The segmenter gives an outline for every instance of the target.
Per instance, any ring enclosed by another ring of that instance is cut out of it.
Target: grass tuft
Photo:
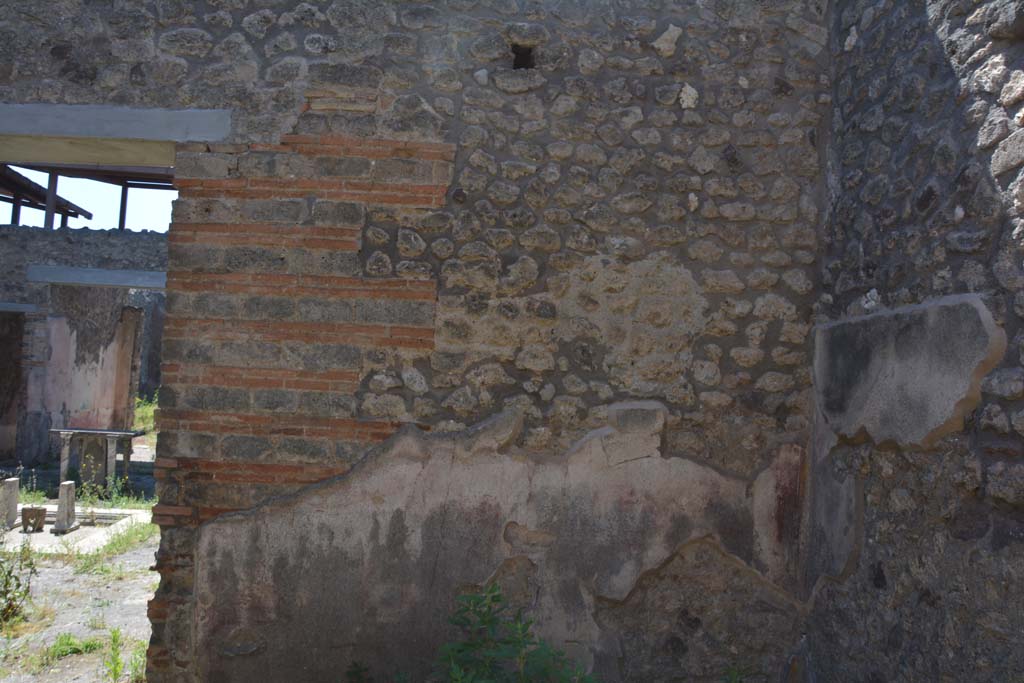
[[[28,670],[33,673],[39,673],[49,668],[60,659],[70,656],[90,653],[100,650],[104,647],[104,640],[97,638],[90,638],[80,639],[69,633],[60,633],[52,644],[35,654],[30,656],[26,662]]]
[[[46,651],[48,655],[54,659],[58,659],[73,655],[90,653],[98,650],[103,647],[103,641],[98,638],[92,638],[80,639],[68,633],[60,633],[57,637],[56,641],[48,647]]]
[[[147,642],[140,640],[134,640],[131,645],[131,650],[128,667],[129,673],[129,683],[145,683],[147,656]]]
[[[110,564],[109,559],[121,555],[146,542],[158,532],[158,526],[147,523],[134,523],[112,536],[103,547],[92,553],[73,553],[67,558],[73,566],[75,573],[108,574],[117,579],[123,579],[129,574],[119,565]]]

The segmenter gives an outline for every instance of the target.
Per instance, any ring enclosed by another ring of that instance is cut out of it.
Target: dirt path
[[[72,566],[55,559],[39,560],[39,573],[32,582],[32,604],[27,622],[16,628],[16,636],[0,643],[0,680],[16,683],[59,683],[72,682],[89,683],[109,681],[102,666],[103,651],[64,657],[46,666],[40,655],[62,633],[69,633],[81,639],[100,638],[106,650],[112,628],[120,628],[127,644],[122,653],[127,668],[134,644],[149,641],[150,627],[146,613],[147,602],[154,592],[158,576],[151,569],[159,539],[155,536],[142,544],[105,562],[101,574],[75,574]],[[126,673],[122,681],[129,680]]]

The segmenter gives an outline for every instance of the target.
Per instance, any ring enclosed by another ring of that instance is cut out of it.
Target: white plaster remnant
[[[814,383],[819,407],[829,428],[836,434],[852,438],[864,433],[877,444],[892,442],[906,448],[930,447],[938,438],[963,428],[963,418],[979,404],[983,378],[1001,361],[1006,349],[1006,335],[980,297],[974,294],[942,297],[922,304],[885,310],[818,326],[815,336]]]
[[[679,102],[682,109],[692,109],[697,106],[699,99],[699,93],[694,87],[689,84],[684,84],[679,95]]]
[[[851,28],[851,29],[844,43],[844,50],[848,52],[853,50],[856,45],[858,41],[858,36],[857,27],[855,26]]]

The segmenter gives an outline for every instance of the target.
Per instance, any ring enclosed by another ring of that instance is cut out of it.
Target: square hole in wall
[[[511,49],[514,57],[513,64],[513,69],[531,69],[535,67],[535,62],[534,47],[512,44]]]

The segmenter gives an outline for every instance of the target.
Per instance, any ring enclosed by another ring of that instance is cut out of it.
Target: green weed
[[[127,527],[110,538],[104,546],[92,553],[73,553],[67,558],[73,566],[75,573],[102,574],[112,575],[113,578],[122,579],[129,575],[120,565],[116,565],[109,562],[111,558],[124,554],[153,537],[158,531],[158,527],[148,523],[135,523]]]
[[[136,397],[135,403],[133,430],[144,430],[148,432],[155,430],[155,412],[158,406],[158,401],[159,389],[150,400],[143,397]]]
[[[147,509],[151,509],[156,502],[156,498],[147,498],[143,495],[139,495],[131,491],[127,477],[123,477],[113,480],[111,487],[103,486],[87,481],[80,484],[76,487],[76,500],[81,507],[88,508]],[[88,518],[88,513],[83,513],[84,517]]]
[[[60,633],[57,637],[56,641],[46,649],[47,655],[54,660],[73,655],[90,653],[98,650],[103,647],[103,643],[101,639],[97,638],[92,638],[80,639],[68,633]]]
[[[145,683],[147,643],[143,641],[135,641],[132,645],[128,668],[129,676],[129,683]]]
[[[587,674],[563,653],[537,637],[532,631],[533,620],[524,619],[521,612],[512,615],[497,584],[492,584],[482,592],[459,596],[455,611],[448,621],[460,629],[462,637],[441,647],[432,683],[596,683],[595,679]],[[353,662],[345,672],[346,683],[374,683],[369,670],[359,662]],[[390,678],[394,683],[410,680],[405,675]]]
[[[120,628],[115,628],[110,630],[110,639],[107,650],[103,658],[103,665],[108,680],[112,683],[118,683],[121,679],[125,671],[125,663],[121,652],[123,645],[123,636]]]
[[[37,477],[35,469],[27,469],[20,467],[16,470],[15,475],[19,480],[19,502],[23,504],[34,505],[41,505],[46,504],[49,500],[45,489],[39,488]]]
[[[15,553],[0,553],[0,626],[5,626],[14,620],[22,617],[30,595],[32,578],[38,573],[34,554],[27,540],[22,543],[19,551]]]
[[[35,654],[28,657],[25,662],[27,670],[32,673],[39,673],[50,667],[60,659],[70,656],[84,654],[97,651],[103,648],[103,641],[98,638],[92,638],[80,639],[69,633],[60,633],[52,644]]]

